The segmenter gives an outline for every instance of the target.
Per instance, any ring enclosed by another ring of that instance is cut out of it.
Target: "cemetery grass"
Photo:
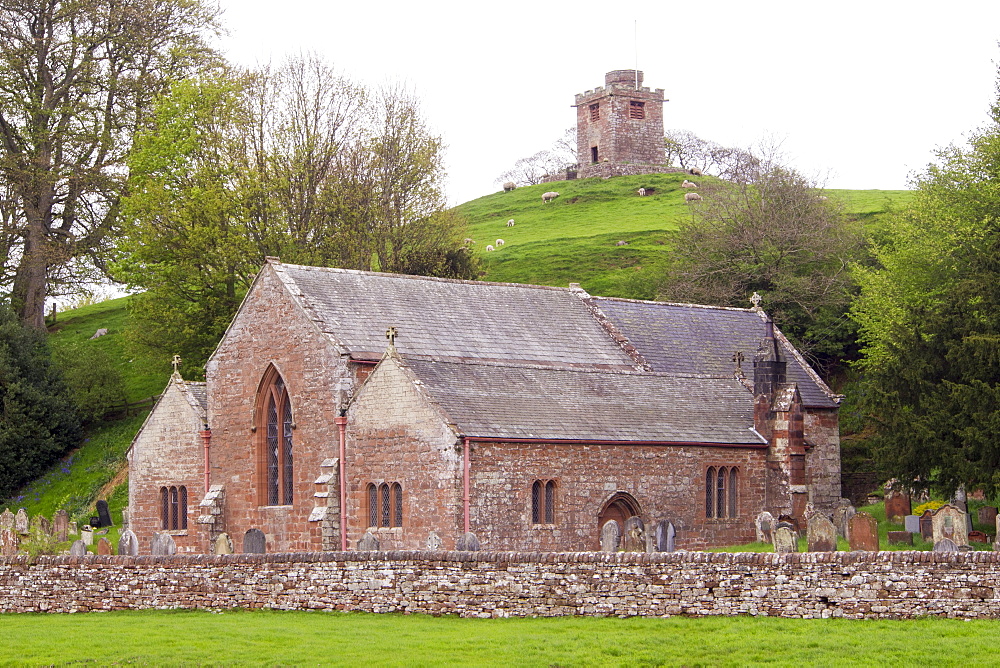
[[[345,665],[414,666],[460,665],[537,666],[775,665],[899,666],[923,663],[932,655],[934,665],[987,665],[995,662],[987,648],[1000,641],[1000,622],[991,620],[961,620],[930,618],[908,621],[872,620],[807,620],[745,617],[603,618],[471,619],[389,614],[257,611],[144,611],[62,615],[30,614],[0,616],[6,636],[0,666],[60,665],[85,662],[100,665]]]

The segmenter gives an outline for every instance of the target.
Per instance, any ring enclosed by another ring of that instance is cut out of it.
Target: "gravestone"
[[[958,546],[968,545],[967,514],[954,506],[947,504],[934,511],[932,519],[933,529],[933,540],[935,544],[946,538],[950,539]]]
[[[637,516],[630,516],[625,523],[623,533],[623,549],[627,552],[645,552],[645,536],[644,525],[641,519]]]
[[[121,511],[122,517],[122,529],[129,529],[129,512],[127,508],[126,508]]]
[[[222,532],[217,537],[214,543],[214,555],[223,555],[232,554],[234,551],[234,547],[231,539],[227,532]]]
[[[947,538],[941,540],[934,543],[933,552],[952,552],[959,551],[959,546],[955,542]]]
[[[926,541],[932,541],[933,537],[933,510],[927,510],[919,517],[919,526],[922,539]]]
[[[61,509],[56,512],[53,517],[54,530],[54,534],[59,541],[63,541],[67,540],[69,525],[69,516],[66,510]]]
[[[904,517],[904,527],[907,532],[914,533],[920,533],[920,520],[919,516],[913,515],[908,515]]]
[[[867,513],[860,512],[850,519],[848,527],[850,547],[852,551],[866,551],[879,552],[879,540],[877,526],[877,522],[874,517]]]
[[[83,540],[84,544],[88,546],[93,545],[93,538],[94,534],[92,528],[86,524],[80,532],[80,539]]]
[[[107,501],[103,499],[96,501],[96,509],[98,514],[99,522],[98,526],[102,528],[105,527],[111,527],[113,524],[108,507]]]
[[[442,546],[443,542],[437,533],[432,530],[429,534],[425,544],[426,549],[433,551],[440,550]]]
[[[887,519],[891,522],[902,522],[902,518],[911,513],[911,504],[909,494],[899,490],[891,490],[886,493],[885,498],[885,510]]]
[[[24,508],[20,508],[16,514],[14,528],[17,533],[21,535],[27,535],[29,532],[29,520],[27,512]]]
[[[976,530],[968,533],[968,539],[970,543],[983,543],[983,544],[988,542],[988,536],[983,532]]]
[[[656,552],[671,552],[675,551],[675,539],[676,533],[673,524],[666,520],[661,520],[655,525],[654,532],[654,547]]]
[[[103,537],[97,542],[97,555],[113,555],[112,547],[110,542],[107,538]]]
[[[797,535],[795,531],[787,526],[780,526],[773,531],[773,539],[774,551],[780,554],[796,552],[798,548],[797,541]]]
[[[978,509],[978,520],[980,524],[992,527],[995,525],[998,513],[998,508],[991,506],[983,506]]]
[[[154,533],[151,542],[151,554],[154,556],[168,556],[176,554],[176,545],[174,539],[169,533]]]
[[[837,529],[839,535],[849,540],[849,523],[851,518],[855,516],[856,512],[855,507],[848,502],[844,505],[843,501],[834,511],[833,518],[833,522]]]
[[[79,530],[76,521],[70,521],[68,527],[68,535],[79,535]]]
[[[832,521],[823,514],[817,512],[810,517],[807,527],[807,550],[810,552],[832,552],[837,550],[837,531]]]
[[[379,551],[380,545],[378,538],[370,532],[366,532],[358,542],[357,545],[357,549],[363,551]]]
[[[0,514],[0,529],[9,529],[13,530],[15,525],[15,517],[13,513],[8,509],[10,508],[5,508],[4,512]]]
[[[965,514],[966,534],[972,530],[972,521],[971,516],[968,511],[967,498],[967,494],[964,487],[960,487],[956,492],[949,504],[957,508]],[[963,543],[956,541],[956,544],[961,548]]]
[[[122,556],[138,556],[138,540],[136,534],[130,530],[127,529],[121,533],[118,545],[118,554]]]
[[[906,531],[887,531],[887,539],[889,544],[900,545],[913,545],[913,533]]]
[[[45,517],[39,514],[38,519],[38,523],[39,529],[44,535],[49,536],[53,535],[52,523]]]
[[[85,543],[81,540],[75,540],[72,544],[69,552],[70,556],[85,556],[87,553],[87,547]]]
[[[470,532],[466,532],[461,535],[456,542],[456,550],[461,551],[480,551],[480,543],[474,533]]]
[[[12,556],[16,554],[19,546],[20,539],[18,534],[12,528],[2,528],[0,531],[0,556]]]
[[[754,522],[757,542],[766,543],[771,543],[774,526],[774,519],[771,513],[763,511],[756,516]]]
[[[242,549],[243,553],[254,554],[262,554],[266,553],[266,537],[260,529],[252,528],[245,532]]]
[[[601,530],[601,551],[606,552],[617,552],[620,544],[621,532],[618,522],[614,520],[608,520],[603,526]]]

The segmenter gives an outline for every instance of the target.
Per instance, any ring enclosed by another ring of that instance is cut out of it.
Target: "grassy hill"
[[[455,207],[469,222],[469,234],[484,259],[487,280],[563,286],[576,281],[594,295],[653,298],[649,276],[656,273],[670,247],[670,233],[692,212],[683,200],[685,174],[658,174],[607,179],[593,178],[542,184],[485,196]],[[831,190],[825,194],[842,205],[849,217],[864,219],[883,213],[891,202],[902,203],[912,195],[911,191],[863,191]],[[549,204],[541,203],[542,192],[557,191],[561,196]],[[484,249],[501,237],[506,244],[489,253]],[[653,192],[644,198],[637,195],[639,187]],[[515,219],[515,227],[507,227],[508,219]]]
[[[662,174],[608,179],[587,179],[545,184],[485,196],[456,207],[469,220],[469,233],[485,262],[487,280],[563,286],[575,281],[594,294],[652,299],[650,276],[656,273],[670,247],[670,233],[691,211],[683,201],[682,174]],[[0,507],[25,507],[31,515],[42,514],[50,517],[58,508],[66,508],[77,521],[86,522],[98,498],[106,498],[116,522],[127,502],[126,451],[148,412],[149,398],[162,392],[170,373],[169,359],[154,365],[132,358],[124,341],[128,298],[121,298],[61,313],[50,329],[53,348],[74,347],[105,352],[124,375],[128,406],[115,418],[91,429],[84,442],[44,476],[18,492],[13,498],[0,501]],[[902,203],[912,194],[908,191],[834,191],[826,194],[840,201],[848,214],[860,220],[880,214],[892,201]],[[541,204],[541,193],[551,190],[561,193],[551,204]],[[493,252],[484,251],[500,237],[507,243]],[[95,340],[89,339],[101,327],[109,333]],[[653,193],[640,199],[636,193],[641,186]],[[506,227],[510,218],[515,219],[515,227]]]

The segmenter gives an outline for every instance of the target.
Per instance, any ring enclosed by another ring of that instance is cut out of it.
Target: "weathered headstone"
[[[9,529],[13,530],[15,525],[15,517],[13,513],[8,509],[10,508],[5,508],[4,512],[0,514],[0,529]]]
[[[797,535],[795,531],[787,526],[780,526],[773,531],[773,539],[774,551],[781,554],[786,553],[797,552],[798,548]]]
[[[20,508],[15,516],[15,523],[14,528],[17,533],[21,535],[29,535],[29,520],[27,512],[24,508]]]
[[[480,544],[478,539],[474,533],[470,532],[465,532],[456,540],[456,550],[461,551],[480,551]]]
[[[889,544],[898,545],[913,545],[913,533],[906,531],[887,531],[887,540]]]
[[[370,532],[366,532],[358,542],[357,545],[357,549],[363,551],[379,551],[380,545],[378,538]]]
[[[855,507],[848,502],[845,503],[843,499],[841,503],[834,511],[833,520],[839,535],[849,540],[849,523],[851,518],[855,516],[856,512]]]
[[[860,512],[849,520],[849,527],[848,525],[850,547],[852,551],[866,551],[879,552],[879,540],[876,519],[868,513]]]
[[[757,542],[766,543],[771,543],[775,521],[772,514],[767,511],[763,511],[756,516],[754,522]]]
[[[908,515],[904,517],[904,528],[907,532],[914,533],[920,533],[920,520],[919,516],[913,515]]]
[[[971,516],[968,511],[967,494],[964,487],[959,487],[956,491],[954,496],[949,504],[957,508],[965,514],[965,518],[966,534],[972,530],[972,521]],[[956,543],[961,549],[962,543],[956,541]]]
[[[983,532],[976,530],[968,533],[968,539],[970,543],[988,543],[988,536]]]
[[[138,556],[138,540],[136,534],[127,528],[121,533],[118,544],[118,554],[122,556]]]
[[[168,556],[176,554],[176,545],[174,539],[169,533],[154,533],[151,542],[151,554],[154,556]]]
[[[991,506],[983,506],[978,509],[978,520],[980,524],[992,527],[995,525],[998,514],[998,508]]]
[[[44,535],[49,536],[53,535],[52,523],[44,516],[39,514],[38,519],[38,523],[39,529]]]
[[[19,536],[12,528],[2,528],[0,531],[0,556],[12,556],[16,554],[19,546],[20,540]]]
[[[623,549],[627,552],[644,552],[646,543],[645,538],[644,524],[639,516],[632,516],[627,519],[624,526],[623,537]]]
[[[947,504],[934,511],[932,520],[933,526],[933,542],[936,544],[945,538],[951,539],[958,546],[968,545],[967,514],[954,506]]]
[[[837,550],[837,531],[832,521],[822,513],[817,512],[810,517],[807,527],[807,550],[810,552],[832,552]]]
[[[113,524],[108,507],[107,500],[101,499],[96,502],[96,508],[99,520],[99,527],[111,527]]]
[[[91,527],[86,524],[80,532],[80,539],[88,546],[93,545],[93,539],[94,533]]]
[[[245,532],[244,536],[242,549],[243,553],[262,554],[266,553],[266,538],[263,532],[259,529],[255,528],[251,528]]]
[[[67,511],[63,509],[59,509],[53,516],[54,534],[59,541],[63,541],[67,540],[69,525],[69,516]]]
[[[214,543],[214,555],[221,555],[232,554],[234,551],[234,547],[231,539],[227,532],[222,532],[217,537]]]
[[[654,532],[654,547],[657,552],[671,552],[675,551],[675,541],[676,533],[673,524],[666,520],[661,520],[655,525]]]
[[[129,524],[129,512],[127,508],[125,508],[121,511],[122,517],[122,529],[128,529],[130,525]]]
[[[435,531],[430,531],[425,544],[426,549],[433,551],[440,550],[443,544],[443,542],[439,535]]]
[[[103,537],[97,542],[97,555],[113,555],[112,547],[110,542],[107,538]]]
[[[70,521],[68,527],[68,535],[78,535],[79,531],[78,526],[76,521]]]
[[[926,510],[921,515],[919,519],[919,526],[922,539],[926,541],[932,541],[933,537],[933,510]]]
[[[952,540],[948,538],[945,538],[934,543],[933,552],[954,552],[959,550],[959,546]]]
[[[894,489],[887,492],[885,496],[885,510],[887,519],[891,522],[902,522],[902,518],[911,513],[911,503],[909,494],[901,490]]]
[[[617,552],[620,544],[621,534],[621,530],[617,521],[613,520],[608,520],[603,526],[601,530],[601,551],[606,552]]]
[[[88,553],[87,549],[87,545],[81,540],[75,540],[72,544],[69,552],[70,556],[84,556]]]

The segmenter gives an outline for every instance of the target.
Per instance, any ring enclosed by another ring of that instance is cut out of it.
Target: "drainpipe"
[[[464,514],[464,533],[470,532],[470,442],[468,437],[463,437],[464,447],[463,476],[464,492],[463,496]]]
[[[345,465],[346,439],[346,429],[347,419],[345,415],[341,415],[334,418],[339,430],[339,476],[340,510],[341,550],[347,552],[346,490]]]
[[[206,424],[200,433],[204,444],[204,486],[206,495],[209,491],[210,487],[210,451],[211,431]]]

